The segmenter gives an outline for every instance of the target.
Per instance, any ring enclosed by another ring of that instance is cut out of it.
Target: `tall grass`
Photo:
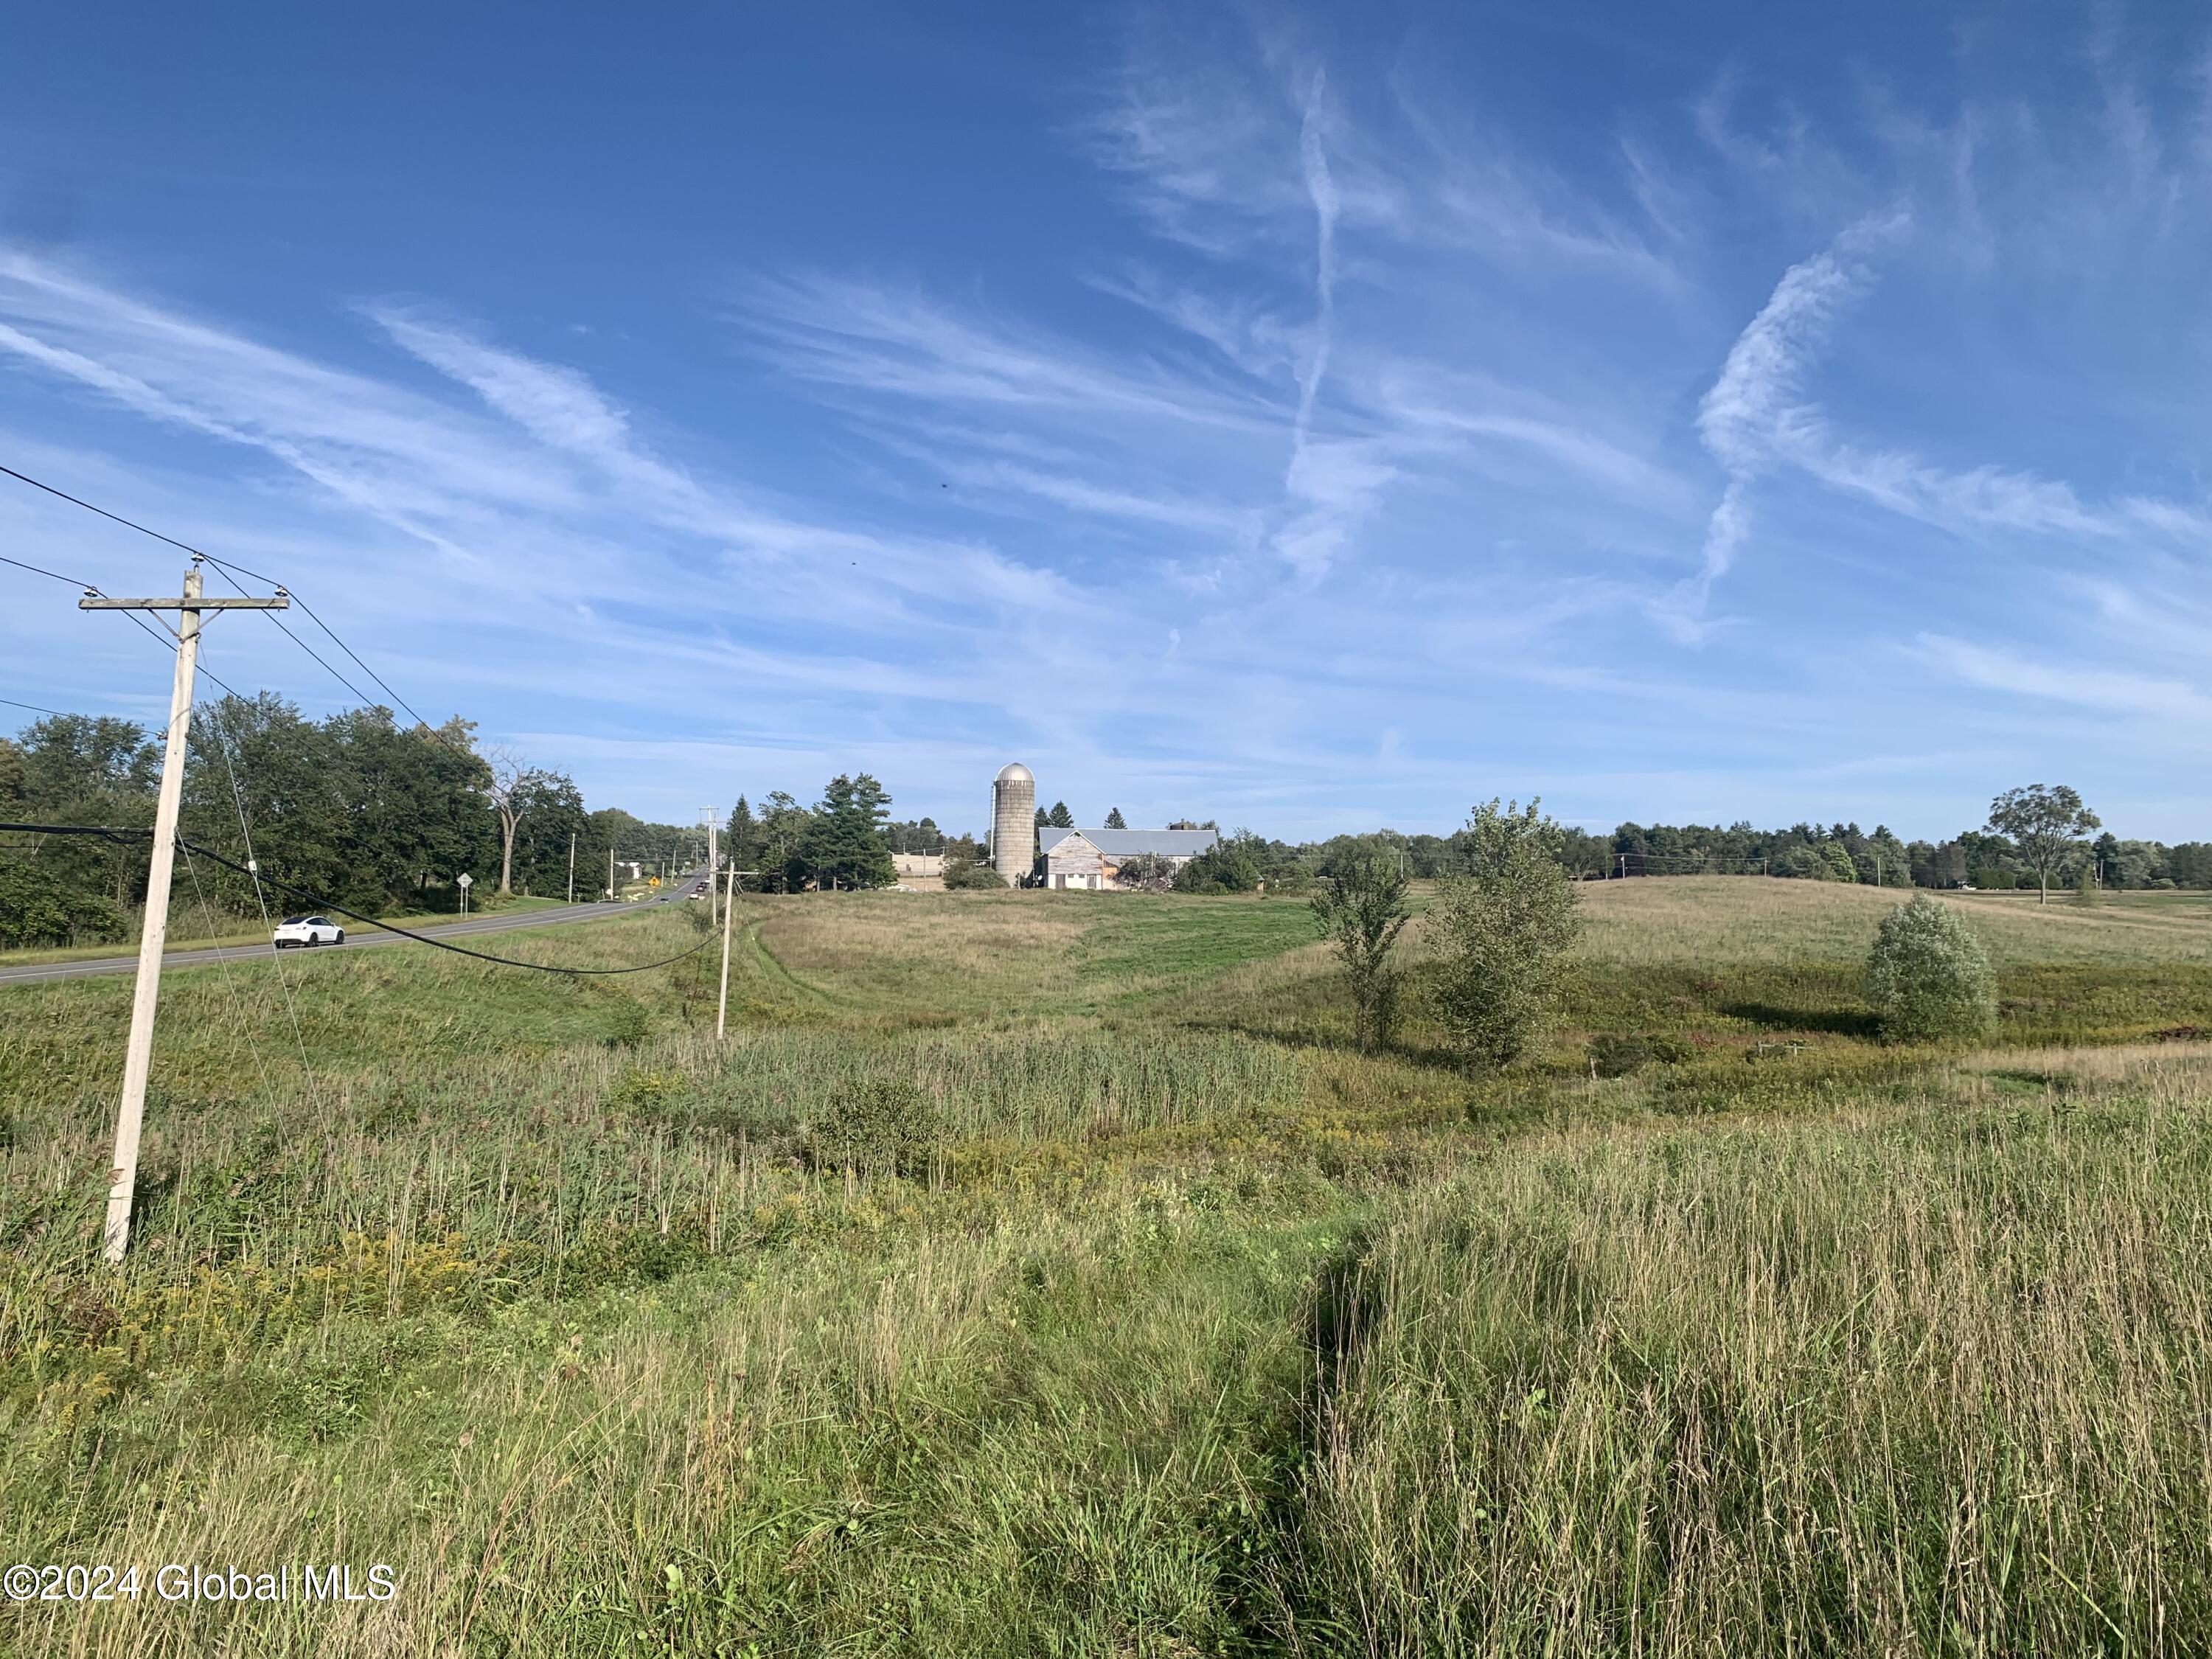
[[[2212,1054],[2197,1044],[1966,1054],[1871,1044],[1818,954],[1789,956],[1732,921],[1728,952],[1698,962],[1656,939],[1612,951],[1614,1029],[1683,1030],[1682,1058],[1601,1080],[1569,1054],[1510,1077],[1469,1079],[1419,1043],[1372,1057],[1343,1046],[1340,1001],[1288,911],[1254,902],[977,894],[747,900],[732,975],[733,1036],[714,1043],[712,956],[620,981],[550,981],[396,951],[288,960],[289,995],[202,970],[169,986],[133,1256],[115,1273],[95,1259],[122,984],[0,993],[0,1560],[388,1561],[401,1571],[396,1601],[331,1608],[0,1607],[0,1650],[120,1654],[1553,1654],[2188,1652],[2210,1648],[2206,1338]],[[2189,1022],[2197,965],[2142,957],[2008,969],[2012,1026],[2094,1037]],[[698,937],[704,915],[666,913],[500,945],[577,964],[648,959]],[[823,1127],[890,1099],[925,1156],[845,1170]],[[1799,893],[1808,927],[1858,902]],[[1764,1038],[1802,1019],[1804,1047]]]
[[[2093,1081],[2047,1069],[2012,1091],[1971,1081],[1956,1101],[1934,1091],[1885,1114],[1698,1133],[1624,1134],[1523,1149],[1425,1199],[1383,1235],[1345,1291],[1345,1336],[1322,1416],[1299,1543],[1308,1600],[1341,1611],[1357,1650],[1376,1654],[2190,1653],[2212,1643],[2212,1237],[2202,1198],[2212,1179],[2212,1131],[2202,1053],[2186,1066],[2156,1053]]]

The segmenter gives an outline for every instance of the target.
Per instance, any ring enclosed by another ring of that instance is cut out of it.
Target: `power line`
[[[1,464],[0,472],[124,526],[135,530],[188,553],[198,554],[200,550],[150,528],[87,501]]]
[[[268,613],[270,620],[290,639],[343,685],[364,706],[371,705],[375,701],[363,692],[284,623],[282,619],[272,611]],[[204,562],[215,567],[226,582],[242,595],[246,590],[229,574],[232,568],[210,556],[203,556]],[[307,608],[295,594],[290,594],[289,589],[283,589],[303,611]],[[251,572],[243,572],[243,567],[239,567],[242,573],[251,575]],[[422,717],[416,715],[418,722]]]
[[[295,592],[290,595],[301,610],[313,620],[319,628],[396,703],[427,729],[436,731],[425,718],[403,698],[339,636],[323,620],[318,613]],[[274,579],[251,570],[240,565],[234,565],[207,555],[210,562],[223,571],[234,587],[238,586],[233,573],[257,580],[270,582],[275,586]],[[322,659],[295,635],[291,635],[304,649],[308,649],[319,663]],[[276,620],[280,627],[283,626],[281,621],[272,617],[271,620]],[[284,628],[286,634],[291,635],[291,629]],[[337,677],[337,671],[331,667],[330,671]],[[362,695],[356,689],[356,696]],[[325,663],[326,669],[331,666]]]
[[[58,711],[8,698],[0,698],[0,703],[58,718],[70,718],[62,711]]]
[[[281,586],[274,579],[219,558],[200,549],[2,464],[1,473],[125,527],[137,531],[213,565],[242,593],[236,574]],[[480,758],[456,745],[404,700],[304,601],[292,594],[295,604],[390,698],[459,757],[473,761]],[[365,706],[374,702],[272,613],[270,619]],[[70,580],[33,566],[22,567],[64,580]]]
[[[6,556],[0,556],[0,562],[76,586],[90,590],[89,585],[33,564]]]
[[[95,585],[72,578],[8,556],[0,556],[0,562],[79,588],[88,594],[99,595],[100,591]],[[142,629],[162,642],[167,649],[175,650],[175,641],[164,629],[158,631],[137,612],[125,612]],[[22,477],[4,467],[0,467],[0,471],[8,471],[11,476]]]
[[[608,976],[653,970],[693,957],[714,942],[712,935],[688,951],[652,963],[617,968],[580,968],[547,965],[491,956],[369,917],[325,900],[299,886],[265,875],[179,836],[176,846],[275,890],[292,895],[313,910],[328,911],[407,939],[496,965],[573,976]],[[152,830],[108,826],[69,826],[21,823],[0,823],[0,832],[89,836],[119,842],[152,839]]]
[[[232,744],[227,720],[212,709],[206,728],[213,732],[226,766],[257,901],[264,927],[271,932],[271,959],[301,1055],[303,1078],[307,1085],[313,1103],[319,1107],[313,1080],[294,1000],[275,942],[265,894],[261,884],[242,793],[232,757]]]

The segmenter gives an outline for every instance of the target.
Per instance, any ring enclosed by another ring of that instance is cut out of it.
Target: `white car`
[[[316,945],[343,944],[344,932],[341,927],[319,915],[302,915],[288,918],[274,930],[273,943],[278,950],[290,946],[312,947]]]

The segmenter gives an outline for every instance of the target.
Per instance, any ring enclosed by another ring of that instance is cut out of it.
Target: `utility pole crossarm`
[[[167,611],[281,610],[289,608],[289,597],[280,588],[272,598],[237,597],[122,598],[88,594],[77,601],[82,611]]]
[[[150,854],[131,1013],[124,1062],[103,1236],[103,1255],[110,1264],[122,1261],[130,1235],[166,933],[199,637],[204,612],[229,610],[281,610],[289,607],[289,597],[281,587],[266,598],[206,598],[198,555],[184,574],[184,593],[177,598],[110,598],[88,590],[79,602],[81,611],[179,611],[172,696]]]

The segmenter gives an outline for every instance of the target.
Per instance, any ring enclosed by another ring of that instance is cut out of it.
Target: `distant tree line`
[[[1708,873],[1765,875],[1895,887],[2008,889],[2039,885],[2033,857],[2016,838],[1988,830],[1965,830],[1945,841],[1901,840],[1884,825],[1868,832],[1854,823],[1762,830],[1741,822],[1730,826],[1622,824],[1608,836],[1567,827],[1558,831],[1558,857],[1571,875],[1584,878]],[[2212,888],[2212,842],[2163,843],[2118,838],[2108,831],[2065,854],[2052,875],[2069,885],[2085,871],[2106,889]],[[1411,877],[1434,879],[1453,874],[1466,866],[1466,832],[1446,837],[1376,831],[1382,842],[1400,848]],[[1366,836],[1344,836],[1292,849],[1317,873],[1327,873]]]
[[[440,728],[403,725],[384,707],[354,708],[313,720],[278,696],[226,697],[198,708],[191,725],[179,820],[183,836],[243,865],[251,855],[270,884],[263,896],[272,911],[333,904],[368,915],[457,909],[459,874],[471,873],[479,901],[501,890],[565,897],[572,864],[578,897],[595,896],[605,885],[608,854],[650,865],[683,862],[697,833],[644,822],[616,808],[589,811],[568,775],[477,744],[474,725],[458,717]],[[147,830],[154,820],[161,752],[153,733],[134,721],[64,714],[40,720],[0,744],[0,820]],[[109,842],[85,836],[11,835],[0,846],[0,946],[105,942],[127,937],[144,898],[149,851],[145,841]],[[180,861],[173,904],[180,920],[258,918],[253,881],[208,861]]]

